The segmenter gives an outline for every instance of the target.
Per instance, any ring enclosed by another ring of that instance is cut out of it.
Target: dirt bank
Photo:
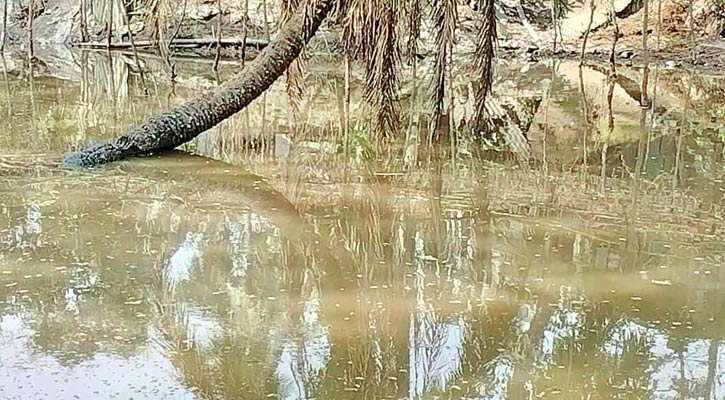
[[[621,63],[657,63],[668,66],[694,66],[708,73],[719,73],[725,65],[725,8],[720,0],[663,0],[648,2],[648,51],[643,51],[643,1],[637,0],[594,0],[595,9],[592,17],[590,0],[574,4],[572,10],[560,21],[561,29],[555,46],[553,24],[547,4],[528,0],[500,0],[499,5],[499,56],[503,58],[527,58],[535,60],[548,56],[579,58],[584,33],[591,17],[592,29],[587,46],[587,58],[600,61],[608,57],[614,32],[606,13],[612,3],[617,14],[620,33],[615,54]],[[41,45],[63,43],[77,44],[83,41],[107,42],[110,18],[112,13],[112,43],[128,43],[130,34],[138,41],[154,41],[158,37],[181,39],[187,41],[172,48],[175,53],[201,57],[213,57],[216,52],[214,43],[220,28],[226,44],[221,55],[230,58],[239,58],[240,46],[232,44],[245,37],[261,44],[275,36],[280,19],[280,8],[277,3],[258,0],[248,0],[246,10],[243,2],[232,0],[213,1],[201,0],[160,1],[157,9],[130,5],[144,2],[128,2],[125,11],[118,1],[109,13],[110,0],[84,0],[85,9],[81,10],[76,1],[66,0],[35,1],[34,41]],[[25,46],[27,41],[27,24],[30,0],[8,1],[8,41],[11,46]],[[458,6],[459,25],[456,51],[462,55],[474,52],[479,15],[467,4]],[[310,45],[313,51],[339,53],[339,30],[328,23]],[[425,20],[421,23],[420,57],[435,55],[434,22]],[[253,45],[246,54],[252,58],[256,52]],[[155,47],[145,49],[156,52]]]

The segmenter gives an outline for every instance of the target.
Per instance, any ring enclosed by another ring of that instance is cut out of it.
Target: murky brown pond
[[[150,60],[145,92],[129,58],[68,52],[36,66],[32,76],[19,59],[5,59],[0,135],[0,399],[474,398],[479,399],[725,399],[725,161],[725,82],[686,71],[622,67],[609,105],[606,70],[567,63],[500,64],[493,110],[499,110],[499,131],[513,144],[503,152],[479,152],[482,143],[463,137],[439,152],[426,149],[423,129],[377,160],[371,159],[362,109],[355,101],[347,162],[339,128],[340,73],[313,69],[296,137],[288,140],[288,107],[281,84],[238,116],[178,152],[85,171],[58,171],[47,164],[72,148],[105,138],[161,109],[216,85],[207,64],[182,67],[180,83],[173,89]],[[470,113],[469,85],[462,76],[456,92],[456,119]],[[425,104],[409,97],[411,82],[403,82],[406,121],[425,113]],[[648,102],[640,106],[644,78]]]

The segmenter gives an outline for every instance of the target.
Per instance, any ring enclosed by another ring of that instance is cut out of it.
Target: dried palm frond
[[[552,5],[555,17],[557,21],[561,21],[567,14],[573,10],[576,4],[574,0],[554,0]]]
[[[410,0],[406,3],[408,7],[407,13],[407,27],[408,39],[406,49],[407,57],[411,58],[416,57],[418,50],[418,43],[420,36],[420,31],[421,27],[420,24],[422,16],[421,4],[421,0]]]
[[[297,120],[299,116],[300,106],[306,90],[304,72],[304,64],[306,60],[306,55],[303,49],[298,58],[290,64],[285,74],[286,80],[286,91],[292,112],[293,119]],[[282,0],[281,7],[281,22],[280,26],[283,26],[293,13],[300,5],[300,0]],[[307,1],[308,5],[313,1]]]
[[[153,40],[157,42],[158,48],[161,56],[165,59],[169,57],[170,49],[168,41],[166,39],[167,27],[172,14],[171,4],[171,0],[147,0],[147,5],[148,13],[146,16],[146,26],[150,26],[150,35]]]
[[[396,105],[398,83],[399,85],[398,67],[401,59],[397,31],[398,17],[401,13],[399,0],[343,0],[340,10],[343,25],[342,40],[345,50],[352,59],[361,60],[366,64],[366,82],[365,99],[374,109],[376,113],[376,128],[377,134],[383,137],[391,136],[398,124],[398,115]]]
[[[561,29],[561,21],[568,13],[572,11],[575,5],[575,0],[553,0],[552,3],[551,13],[553,22],[553,47],[556,52],[557,38],[561,38],[562,34]]]
[[[338,12],[338,18],[342,26],[342,30],[341,41],[346,52],[355,60],[365,60],[372,52],[376,39],[373,34],[372,29],[377,23],[374,18],[375,4],[378,0],[340,0]]]
[[[376,122],[377,134],[382,137],[391,137],[398,125],[397,100],[397,91],[399,83],[398,68],[400,61],[400,50],[396,32],[397,18],[399,14],[399,0],[379,0],[378,7],[380,11],[378,16],[377,39],[372,56],[368,62],[366,78],[367,86],[365,96],[367,101],[374,106],[377,114]]]
[[[431,95],[431,99],[433,104],[433,115],[437,117],[444,113],[444,102],[446,91],[446,69],[449,65],[449,63],[455,41],[455,33],[457,18],[456,0],[434,0],[434,20],[437,27],[436,40],[437,49],[438,48],[433,79],[433,86]],[[451,90],[452,82],[448,82],[449,90]]]
[[[490,93],[492,86],[495,51],[495,46],[497,39],[496,18],[495,13],[494,0],[481,0],[482,26],[478,33],[477,42],[477,46],[475,54],[475,68],[477,77],[481,80],[476,96],[476,116],[475,120],[478,124],[482,121],[486,111],[485,103],[487,97]]]
[[[304,15],[303,26],[301,31],[303,36],[307,37],[311,35],[312,26],[311,23],[313,22],[315,13],[321,1],[322,0],[296,0],[298,6],[293,9],[304,7]],[[300,6],[300,1],[302,1],[302,5]]]

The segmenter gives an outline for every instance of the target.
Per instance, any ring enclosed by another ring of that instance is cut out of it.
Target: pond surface
[[[290,139],[289,108],[281,82],[244,112],[175,153],[122,162],[92,171],[56,171],[50,164],[70,149],[110,137],[156,112],[216,86],[207,64],[180,66],[180,83],[171,88],[161,69],[150,59],[144,87],[129,58],[67,51],[43,56],[32,72],[20,59],[5,59],[0,146],[0,399],[474,398],[479,399],[725,399],[725,161],[725,81],[691,72],[623,67],[611,87],[604,69],[561,62],[499,64],[493,112],[499,112],[494,128],[509,144],[480,152],[481,143],[461,136],[451,145],[426,148],[425,129],[409,129],[406,142],[371,158],[359,90],[353,91],[351,140],[343,147],[339,130],[340,72],[310,67],[309,85],[294,139]],[[425,104],[410,94],[413,83],[403,80],[404,121],[425,120]],[[470,83],[462,76],[456,86],[454,120],[470,114]]]

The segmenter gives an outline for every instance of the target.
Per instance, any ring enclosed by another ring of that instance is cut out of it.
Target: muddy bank
[[[162,1],[152,10],[140,3],[105,0],[49,0],[35,1],[33,31],[35,45],[72,44],[94,42],[103,47],[110,37],[116,48],[129,48],[131,36],[138,42],[147,43],[140,49],[156,52],[154,44],[161,38],[168,43],[179,41],[171,46],[173,53],[201,57],[215,57],[216,40],[221,32],[224,57],[237,59],[242,55],[240,43],[246,38],[248,43],[244,56],[253,57],[257,49],[276,35],[281,18],[281,6],[276,3],[258,0],[243,2],[228,0],[212,2],[202,0]],[[688,10],[689,3],[673,0],[650,1],[647,28],[649,52],[643,51],[643,0],[616,0],[613,4],[617,14],[620,33],[617,49],[618,58],[627,63],[632,59],[673,64],[694,65],[714,71],[725,66],[725,13],[715,0],[693,0],[692,10]],[[569,58],[578,56],[581,51],[582,39],[591,19],[591,29],[587,49],[588,57],[602,59],[611,48],[612,28],[608,18],[608,0],[597,0],[573,4],[571,10],[555,24],[547,5],[532,1],[503,0],[497,3],[499,27],[499,56],[505,58],[528,58],[534,60],[550,56]],[[474,52],[480,16],[468,3],[457,6],[458,18],[456,52],[464,55]],[[26,46],[30,0],[8,1],[8,41],[10,46]],[[328,21],[308,47],[312,52],[340,53],[339,28]],[[435,23],[425,18],[421,22],[419,57],[435,56]],[[561,29],[551,29],[558,24]]]
[[[143,48],[156,46],[158,42],[170,43],[175,40],[181,40],[183,44],[171,46],[176,51],[190,55],[203,56],[214,56],[217,39],[221,36],[224,56],[239,57],[239,42],[246,38],[252,53],[276,35],[280,21],[280,7],[275,3],[256,0],[247,0],[248,7],[244,8],[243,2],[228,0],[211,3],[198,0],[168,1],[158,1],[155,8],[150,8],[142,2],[126,2],[107,0],[84,0],[80,2],[68,0],[34,1],[33,20],[33,41],[36,46],[48,46],[61,44],[78,45],[82,43],[113,43],[115,48],[130,48],[131,37],[138,42],[153,42],[153,46],[139,46]],[[28,43],[28,26],[31,0],[8,1],[8,15],[7,38],[8,46],[26,48]],[[328,32],[323,31],[311,45],[315,46],[324,41],[329,41]]]
[[[624,46],[617,47],[615,54],[615,61],[617,65],[632,66],[642,66],[646,64],[651,67],[657,66],[662,68],[671,69],[683,68],[708,75],[722,75],[725,70],[725,42],[714,41],[684,45],[679,48],[673,48],[666,50],[652,51],[644,51],[640,48]],[[532,61],[539,61],[543,59],[550,58],[573,61],[581,61],[581,50],[566,49],[555,52],[551,51],[545,51],[530,53],[523,57]],[[585,51],[584,58],[584,63],[609,63],[612,48],[597,47]],[[507,59],[523,58],[520,49],[506,49],[500,56]]]

